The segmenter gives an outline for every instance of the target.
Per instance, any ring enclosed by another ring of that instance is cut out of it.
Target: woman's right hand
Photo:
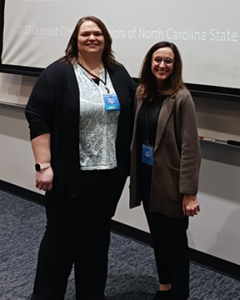
[[[36,183],[36,188],[39,188],[39,190],[47,191],[51,191],[52,189],[53,175],[54,177],[53,171],[51,167],[49,167],[47,168],[42,170],[38,172],[36,172],[36,177],[35,175]]]

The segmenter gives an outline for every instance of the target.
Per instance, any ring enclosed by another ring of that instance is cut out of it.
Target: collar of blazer
[[[173,108],[175,104],[175,95],[177,94],[173,94],[165,99],[163,102],[161,110],[159,115],[157,127],[157,131],[155,144],[154,151],[155,152],[159,145],[164,131],[169,118],[172,112]],[[136,112],[135,116],[134,129],[133,135],[135,138],[137,121],[138,114],[143,103],[143,100],[141,99],[136,99],[137,101]]]

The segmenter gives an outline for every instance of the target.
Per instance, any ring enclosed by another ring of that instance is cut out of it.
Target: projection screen
[[[123,0],[119,1],[111,0],[5,0],[5,7],[1,14],[4,18],[2,42],[2,52],[1,57],[2,65],[19,67],[44,68],[49,64],[64,55],[65,48],[77,22],[82,16],[93,15],[101,19],[106,25],[113,39],[113,50],[115,51],[117,60],[125,65],[132,77],[137,78],[144,57],[149,48],[157,42],[165,40],[175,43],[179,49],[183,60],[183,77],[184,81],[191,84],[240,89],[240,20],[239,16],[240,6],[240,0],[170,0],[166,1],[154,0]]]

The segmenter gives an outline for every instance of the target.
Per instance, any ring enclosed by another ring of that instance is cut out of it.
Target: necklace
[[[78,63],[85,71],[95,78],[98,79],[104,84],[108,94],[110,93],[110,91],[106,84],[107,80],[106,69],[105,70],[105,81],[104,81],[99,77],[88,70],[79,63]]]

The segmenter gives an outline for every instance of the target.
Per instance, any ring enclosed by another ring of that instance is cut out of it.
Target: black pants
[[[183,218],[171,218],[165,215],[157,213],[149,212],[149,200],[151,188],[152,170],[148,165],[142,164],[141,182],[143,203],[144,209],[153,241],[153,245],[159,278],[159,282],[162,284],[172,283],[171,296],[171,300],[186,300],[189,296],[189,252],[187,234],[186,232],[188,228],[189,219],[187,217]]]
[[[31,300],[63,300],[66,291],[67,281],[74,263],[76,294],[76,300],[100,300],[104,299],[104,292],[107,276],[108,250],[109,246],[111,219],[114,214],[126,180],[120,180],[117,169],[112,170],[94,171],[84,171],[81,181],[82,190],[81,197],[73,199],[67,199],[61,195],[57,195],[51,192],[46,195],[46,202],[47,224],[46,231],[40,246],[37,270],[34,287],[34,291]]]
[[[171,296],[171,300],[186,300],[189,296],[189,251],[186,231],[188,227],[188,217],[179,219],[175,218],[171,218],[165,215],[151,212],[149,212],[149,205],[148,201],[143,201],[144,208],[153,241],[153,245],[159,278],[159,282],[162,284],[172,283]]]

